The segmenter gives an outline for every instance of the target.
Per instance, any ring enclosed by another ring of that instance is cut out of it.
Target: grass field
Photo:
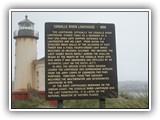
[[[133,96],[126,94],[121,93],[118,98],[107,98],[106,101],[105,108],[112,109],[112,108],[117,109],[115,108],[122,109],[130,108],[132,109],[139,108],[143,109],[148,108],[148,95],[138,96]],[[12,104],[12,108],[56,108],[43,99],[37,98],[33,98],[26,101],[13,101]],[[64,100],[64,104],[63,107],[66,108],[91,108],[91,109],[95,108],[99,108],[99,100],[94,100],[90,99],[92,100]]]
[[[122,94],[117,98],[110,98],[106,99],[105,103],[105,108],[111,108],[109,109],[115,108],[119,108],[117,109],[121,108],[122,109],[129,108],[133,109],[138,108],[144,108],[142,109],[148,108],[148,96],[144,96],[134,97],[126,94]],[[99,100],[68,100],[64,102],[65,107],[68,108],[99,108]]]
[[[19,101],[12,101],[12,108],[24,108],[25,109],[30,108],[28,109],[33,108],[55,108],[53,106],[43,99],[36,97],[37,98],[33,98],[28,100],[22,101],[23,100]]]

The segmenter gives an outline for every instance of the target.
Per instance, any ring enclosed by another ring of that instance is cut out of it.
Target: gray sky
[[[45,43],[44,45],[44,26],[45,22],[68,22],[89,23],[113,23],[115,24],[116,34],[116,38],[117,60],[118,81],[134,80],[137,81],[137,80],[144,81],[148,81],[148,13],[146,12],[92,12],[19,12],[15,11],[17,12],[12,12],[12,35],[14,31],[18,29],[18,22],[24,19],[26,14],[27,16],[28,14],[28,19],[35,23],[35,30],[39,31],[39,39],[37,43],[38,53],[37,59],[38,58],[44,57],[45,48],[44,50]],[[15,41],[16,40],[12,39],[12,72],[13,77],[11,78],[14,78],[15,48]]]

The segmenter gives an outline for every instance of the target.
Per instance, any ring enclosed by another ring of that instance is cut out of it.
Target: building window
[[[37,78],[39,76],[39,72],[37,70]]]

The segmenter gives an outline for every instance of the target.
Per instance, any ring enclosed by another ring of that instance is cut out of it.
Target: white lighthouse
[[[26,15],[24,20],[23,20],[18,23],[19,27],[19,29],[15,31],[14,32],[14,38],[16,41],[16,49],[15,56],[16,60],[15,65],[15,77],[14,88],[14,92],[24,92],[28,90],[28,88],[35,88],[35,75],[34,62],[37,58],[37,41],[39,37],[39,33],[38,32],[34,30],[34,23],[30,21]]]

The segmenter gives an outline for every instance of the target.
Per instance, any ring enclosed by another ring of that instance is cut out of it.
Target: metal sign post
[[[57,108],[63,108],[63,100],[58,100]]]
[[[105,99],[104,98],[100,98],[99,101],[99,108],[105,108]]]

